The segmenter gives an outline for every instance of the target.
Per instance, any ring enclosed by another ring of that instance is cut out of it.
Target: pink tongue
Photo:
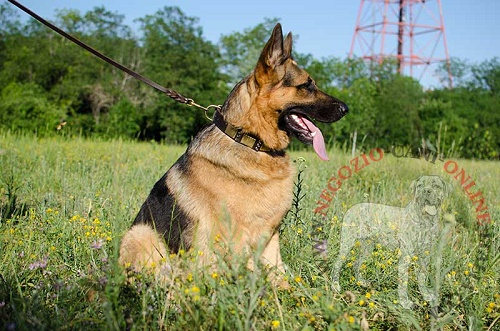
[[[303,117],[299,117],[305,124],[313,136],[313,147],[318,156],[323,160],[328,161],[329,159],[327,155],[324,139],[322,134],[320,130],[310,121]]]

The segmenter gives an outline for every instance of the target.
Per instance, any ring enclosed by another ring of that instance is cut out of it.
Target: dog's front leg
[[[421,261],[418,272],[417,280],[418,286],[424,300],[428,302],[432,307],[436,307],[439,305],[439,301],[438,294],[431,288],[427,286],[428,274],[429,257],[424,257]]]
[[[270,280],[273,285],[281,288],[288,289],[290,286],[288,282],[284,279],[285,269],[285,265],[282,260],[280,252],[279,239],[279,235],[277,231],[276,231],[271,238],[264,249],[260,258],[261,262],[271,268],[272,268],[271,272],[269,275]]]
[[[364,262],[369,258],[372,253],[374,249],[375,245],[374,241],[372,239],[368,239],[361,242],[360,252],[358,258],[355,262],[356,277],[359,284],[364,287],[368,287],[370,286],[370,282],[364,278],[364,277],[361,272],[362,267]]]
[[[409,269],[410,259],[409,255],[404,254],[399,258],[398,271],[398,294],[400,303],[404,308],[409,309],[413,308],[414,303],[409,299],[408,294],[408,273]]]

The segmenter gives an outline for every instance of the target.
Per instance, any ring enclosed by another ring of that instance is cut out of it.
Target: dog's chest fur
[[[170,198],[163,202],[164,206],[151,217],[156,228],[161,228],[171,251],[175,251],[182,247],[191,249],[192,243],[197,243],[195,249],[204,250],[218,239],[227,242],[237,243],[233,248],[238,251],[256,247],[262,240],[268,240],[277,229],[280,222],[290,207],[293,189],[294,170],[287,155],[273,156],[266,153],[254,151],[229,139],[215,127],[209,126],[200,132],[194,139],[185,153],[156,185],[165,187],[165,192]]]

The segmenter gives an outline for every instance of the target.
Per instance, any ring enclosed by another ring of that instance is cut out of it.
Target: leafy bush
[[[24,131],[35,132],[39,134],[45,134],[51,132],[55,132],[58,125],[66,116],[65,111],[52,102],[48,100],[45,92],[38,86],[32,83],[23,84],[13,82],[8,85],[1,91],[0,98],[0,127],[14,131]]]

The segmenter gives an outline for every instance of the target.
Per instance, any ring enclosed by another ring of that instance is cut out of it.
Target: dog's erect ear
[[[284,54],[285,58],[290,58],[292,54],[293,37],[291,32],[290,31],[284,41]]]
[[[264,48],[260,56],[255,70],[255,74],[258,82],[261,84],[274,79],[273,71],[283,64],[286,59],[290,57],[292,45],[292,35],[288,34],[285,42],[283,39],[281,24],[278,23],[274,28],[271,36]]]
[[[410,191],[411,191],[413,195],[415,195],[417,187],[417,183],[420,179],[423,176],[421,176],[411,182],[410,187]]]
[[[274,28],[272,34],[270,38],[266,44],[260,56],[259,65],[263,65],[272,68],[274,68],[282,62],[284,50],[283,49],[283,37],[281,24],[278,23]]]
[[[453,188],[452,184],[448,182],[447,182],[440,177],[439,177],[442,182],[444,189],[445,197],[448,197],[450,194]]]

